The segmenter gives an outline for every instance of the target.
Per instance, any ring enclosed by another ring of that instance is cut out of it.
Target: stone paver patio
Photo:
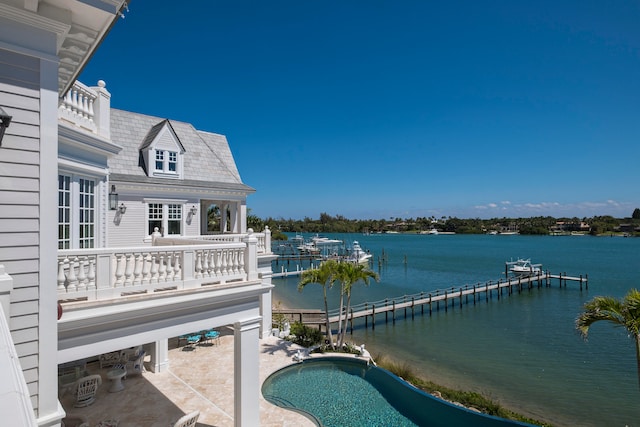
[[[222,327],[219,345],[205,344],[197,346],[195,351],[188,351],[183,347],[178,347],[177,339],[169,340],[169,353],[170,367],[166,372],[154,373],[148,371],[141,375],[129,376],[124,382],[124,390],[116,393],[108,392],[110,382],[105,375],[109,368],[100,369],[98,362],[88,364],[88,372],[101,374],[103,381],[94,404],[84,408],[74,408],[72,393],[66,393],[60,400],[68,415],[84,416],[92,427],[105,420],[114,419],[119,420],[119,427],[169,427],[184,414],[197,410],[201,412],[197,426],[234,426],[233,387],[233,331]],[[293,362],[293,357],[299,347],[274,337],[260,340],[260,384],[273,372]],[[282,409],[269,403],[260,394],[259,407],[261,426],[315,426],[313,422],[299,413]]]

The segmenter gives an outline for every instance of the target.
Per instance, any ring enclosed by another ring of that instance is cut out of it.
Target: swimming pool
[[[374,366],[356,358],[324,357],[307,359],[302,362],[280,369],[267,378],[262,386],[262,394],[266,400],[278,406],[302,412],[320,425],[326,427],[367,426],[420,426],[439,427],[464,426],[487,427],[518,426],[531,426],[526,424],[477,413],[438,399],[411,386],[388,371]]]

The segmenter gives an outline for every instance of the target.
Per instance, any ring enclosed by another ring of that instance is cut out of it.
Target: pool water
[[[386,370],[368,364],[364,361],[352,358],[327,357],[325,358],[307,359],[300,363],[286,367],[276,372],[266,379],[262,387],[262,392],[265,399],[275,405],[302,412],[324,427],[365,426],[425,426],[434,427],[469,426],[488,427],[528,425],[477,413],[438,399],[411,386]]]

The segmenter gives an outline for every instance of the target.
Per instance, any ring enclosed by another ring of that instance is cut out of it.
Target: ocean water
[[[527,257],[553,274],[563,272],[572,276],[589,275],[588,291],[572,281],[562,288],[555,279],[550,288],[536,288],[507,296],[505,292],[499,300],[494,296],[488,303],[482,298],[477,302],[435,311],[429,316],[427,306],[423,316],[417,308],[415,320],[396,313],[396,321],[385,323],[383,314],[377,317],[375,330],[364,328],[364,322],[357,323],[351,339],[357,344],[365,343],[372,355],[383,353],[406,362],[429,379],[450,387],[478,391],[514,410],[557,426],[640,426],[640,397],[634,343],[625,330],[603,322],[593,325],[586,343],[576,331],[573,323],[585,302],[597,295],[624,296],[629,289],[640,286],[640,238],[569,236],[418,235],[391,234],[366,236],[330,234],[326,237],[340,238],[348,244],[355,240],[375,255],[372,269],[380,274],[381,281],[366,287],[360,282],[352,292],[352,304],[479,283],[504,277],[505,261]],[[297,289],[298,277],[275,279],[274,300],[292,308],[323,308],[322,287],[310,284],[300,293]],[[329,291],[330,308],[337,308],[338,290]],[[383,253],[386,262],[379,262]]]

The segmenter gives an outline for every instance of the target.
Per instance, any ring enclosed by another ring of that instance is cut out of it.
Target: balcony
[[[261,233],[227,234],[168,238],[156,237],[153,246],[126,248],[101,248],[58,251],[58,272],[57,277],[58,301],[63,302],[96,301],[113,299],[133,295],[152,294],[160,292],[217,287],[241,286],[259,281],[258,256],[270,256],[270,233],[268,229]]]

